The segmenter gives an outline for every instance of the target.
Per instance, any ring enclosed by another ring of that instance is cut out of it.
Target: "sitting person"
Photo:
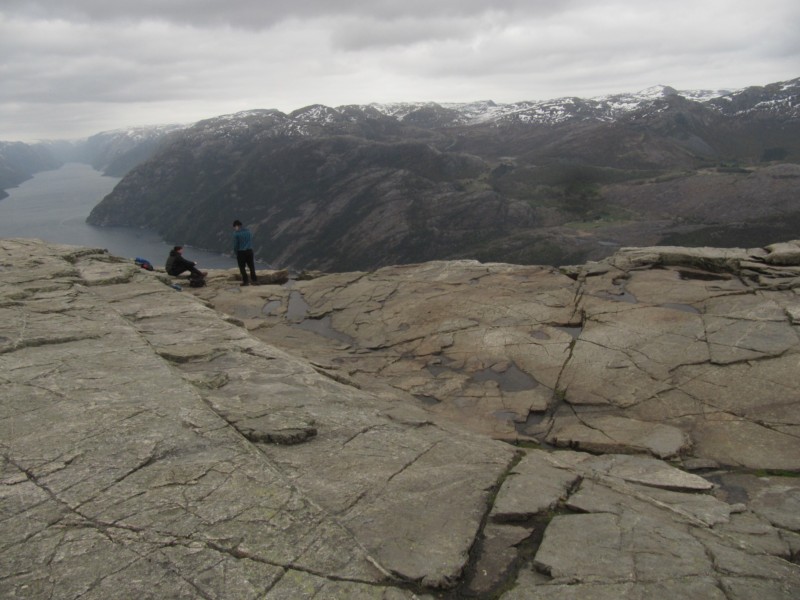
[[[196,262],[189,261],[182,256],[183,246],[175,246],[170,252],[166,262],[165,269],[168,274],[172,276],[178,276],[187,271],[190,273],[190,279],[198,278],[201,279],[207,275],[207,272],[201,272],[196,267]]]

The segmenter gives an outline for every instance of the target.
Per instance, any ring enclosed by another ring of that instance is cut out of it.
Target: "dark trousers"
[[[236,256],[238,265],[242,278],[243,283],[249,283],[246,267],[249,269],[250,277],[254,283],[257,282],[254,259],[254,254],[252,249],[244,250],[237,251]]]
[[[193,267],[187,267],[180,270],[175,269],[169,274],[173,276],[179,276],[189,270],[190,278],[204,278],[203,273],[199,271],[196,267],[192,266]]]
[[[173,260],[171,265],[167,265],[169,268],[168,274],[172,276],[178,276],[188,271],[190,272],[190,278],[202,278],[203,274],[195,267],[195,263],[179,256]]]

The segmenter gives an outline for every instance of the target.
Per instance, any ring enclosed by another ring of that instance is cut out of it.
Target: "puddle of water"
[[[750,498],[745,488],[734,483],[724,476],[707,476],[708,479],[719,486],[719,490],[717,494],[721,494],[726,502],[730,504],[741,503],[746,504],[750,502]]]
[[[578,326],[554,326],[554,328],[562,331],[571,335],[574,339],[578,339],[582,332],[582,327]]]
[[[279,300],[272,300],[267,302],[262,309],[262,313],[266,315],[271,315],[276,311],[282,306],[282,302]]]
[[[415,395],[415,399],[416,398],[426,406],[432,406],[440,404],[440,400],[434,397],[427,395]]]
[[[543,340],[547,340],[551,339],[549,335],[545,332],[541,330],[536,330],[530,333],[532,338],[537,339]]]
[[[292,291],[289,296],[286,316],[286,320],[293,326],[316,334],[322,337],[345,343],[349,345],[355,345],[355,340],[351,337],[333,328],[331,316],[327,315],[321,318],[308,318],[309,305],[304,299],[301,292],[296,291]],[[280,301],[278,301],[273,301],[264,306],[264,312],[275,302],[280,306]]]
[[[286,317],[289,322],[298,322],[302,321],[306,318],[310,307],[303,297],[301,293],[293,290],[290,294],[288,304]]]
[[[516,421],[519,419],[519,415],[513,411],[505,410],[499,410],[492,413],[492,415],[499,420],[508,421]]]
[[[345,343],[349,345],[355,345],[354,339],[347,335],[336,330],[332,327],[332,320],[330,314],[320,319],[305,319],[294,325],[301,329],[312,332],[323,337]]]
[[[497,382],[501,391],[510,392],[529,390],[538,386],[539,384],[535,379],[514,365],[501,373],[496,372],[491,369],[486,369],[477,372],[472,375],[472,380],[476,382],[491,381]]]
[[[515,428],[518,433],[522,435],[530,435],[537,431],[537,428],[545,421],[547,417],[545,412],[530,412],[524,422],[518,423],[515,424]]]
[[[719,273],[715,273],[699,271],[679,270],[678,272],[681,280],[717,281],[722,280],[726,281],[731,279],[730,274]]]

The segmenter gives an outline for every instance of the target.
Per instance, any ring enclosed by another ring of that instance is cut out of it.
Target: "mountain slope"
[[[795,176],[760,178],[771,183],[762,190],[747,183],[722,211],[688,211],[686,199],[671,191],[674,179],[692,179],[711,169],[722,189],[749,175],[756,177],[772,163],[800,163],[800,120],[798,116],[800,80],[719,95],[681,92],[663,86],[637,94],[585,100],[576,98],[502,105],[486,102],[459,105],[407,104],[330,107],[314,105],[286,114],[273,110],[257,110],[210,119],[171,135],[152,158],[133,169],[90,215],[89,222],[99,225],[131,225],[154,229],[170,240],[228,252],[232,219],[245,220],[257,236],[256,257],[278,266],[340,270],[360,269],[440,258],[467,258],[526,263],[564,263],[605,256],[618,244],[652,244],[669,235],[731,225],[725,212],[766,222],[772,217],[800,211],[792,201]],[[709,188],[704,185],[688,185],[688,206],[701,205]],[[782,237],[773,228],[769,242]]]
[[[40,171],[58,168],[61,163],[43,144],[30,145],[19,142],[0,142],[0,199],[9,196],[4,190],[18,185]]]
[[[134,167],[155,154],[166,136],[185,127],[178,125],[166,125],[162,126],[140,127],[98,133],[88,138],[82,146],[87,160],[96,170],[101,171],[106,175],[122,177]]]

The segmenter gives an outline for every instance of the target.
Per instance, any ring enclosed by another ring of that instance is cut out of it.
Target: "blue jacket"
[[[237,231],[234,232],[234,252],[237,252],[247,250],[252,250],[252,236],[247,228],[242,227]]]

